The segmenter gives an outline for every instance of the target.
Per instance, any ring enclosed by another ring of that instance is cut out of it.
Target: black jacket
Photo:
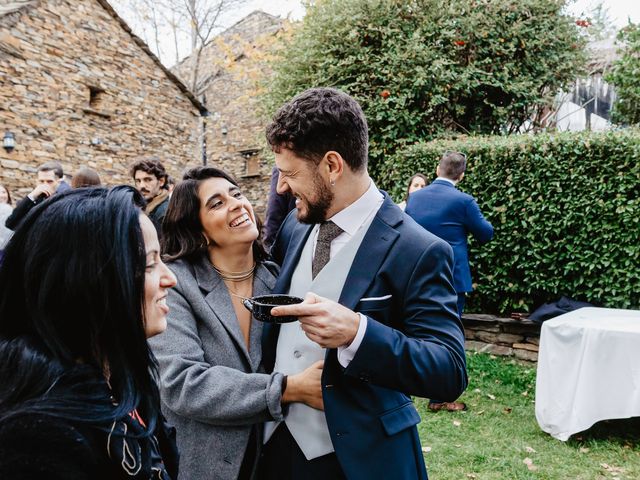
[[[132,416],[115,423],[116,433],[110,433],[108,425],[105,430],[99,426],[78,424],[49,415],[29,413],[23,413],[0,421],[0,478],[18,480],[42,479],[79,480],[157,479],[168,480],[177,478],[177,451],[175,445],[175,430],[159,427],[155,436],[150,438],[134,438],[135,433],[140,433],[142,427]],[[127,435],[121,435],[126,427]]]
[[[34,202],[27,196],[18,202],[15,208],[10,216],[6,219],[5,226],[11,230],[15,231],[26,215],[30,212],[32,208],[39,204],[47,198],[43,196],[39,198]]]

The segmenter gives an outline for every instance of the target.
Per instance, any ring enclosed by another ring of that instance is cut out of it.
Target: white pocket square
[[[377,297],[369,297],[360,299],[360,302],[374,301],[385,300],[389,299],[393,296],[390,294],[388,295]]]

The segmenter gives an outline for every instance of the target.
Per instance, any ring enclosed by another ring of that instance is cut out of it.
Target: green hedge
[[[446,149],[465,152],[469,159],[466,176],[459,187],[476,198],[482,211],[495,228],[494,240],[482,246],[470,242],[472,271],[476,291],[469,299],[468,311],[503,313],[514,311],[529,311],[543,302],[554,300],[563,294],[609,308],[640,308],[640,130],[629,129],[603,133],[567,133],[502,137],[464,137],[453,140],[439,140],[410,147],[388,159],[383,167],[384,177],[376,179],[379,186],[389,191],[396,200],[402,200],[408,178],[418,171],[433,177],[439,157]]]

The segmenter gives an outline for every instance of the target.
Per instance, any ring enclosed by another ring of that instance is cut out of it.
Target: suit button
[[[302,353],[300,351],[296,350],[293,353],[294,357],[296,358],[300,358],[302,355]]]
[[[370,376],[368,373],[364,373],[364,372],[360,374],[359,379],[364,382],[369,382],[370,380]]]

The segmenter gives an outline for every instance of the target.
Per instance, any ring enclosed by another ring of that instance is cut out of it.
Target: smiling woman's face
[[[166,316],[169,311],[166,301],[168,289],[176,285],[176,278],[160,258],[160,249],[156,229],[147,216],[143,214],[139,218],[145,246],[146,258],[144,291],[145,289],[144,321],[145,333],[148,338],[163,332],[167,325]]]
[[[251,243],[258,238],[258,231],[252,206],[242,193],[239,188],[223,178],[210,178],[201,182],[198,191],[200,202],[200,219],[204,235],[209,241],[212,248],[222,248],[241,243]]]

